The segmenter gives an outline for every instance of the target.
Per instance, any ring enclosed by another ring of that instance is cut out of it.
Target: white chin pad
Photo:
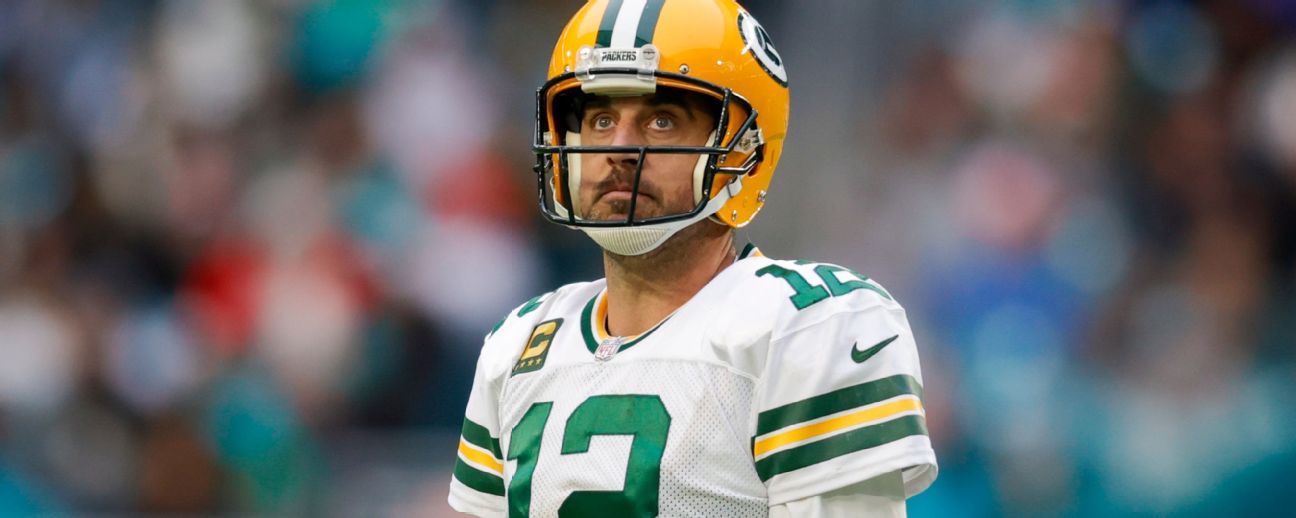
[[[683,220],[630,227],[574,227],[586,233],[601,247],[607,251],[618,255],[631,256],[641,255],[656,249],[677,232],[682,229],[714,214],[742,189],[741,178],[737,178],[724,186],[704,207],[699,213],[692,217]]]
[[[649,224],[631,227],[574,227],[584,232],[601,247],[611,253],[626,256],[637,256],[651,251],[657,248],[678,231],[715,213],[740,189],[740,185],[735,188],[726,188],[708,202],[701,212],[691,218],[663,223]]]

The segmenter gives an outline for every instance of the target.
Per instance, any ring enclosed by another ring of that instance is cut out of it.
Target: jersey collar
[[[581,331],[585,344],[591,353],[595,352],[601,342],[613,337],[606,327],[607,318],[607,293],[605,287],[585,305],[581,317]],[[674,315],[674,312],[648,330],[638,335],[622,337],[625,343],[618,348],[618,353],[642,341],[659,328]],[[763,253],[753,243],[748,243],[738,255],[737,260],[741,260],[751,257],[764,257]]]
[[[597,294],[586,304],[581,317],[581,330],[586,345],[590,352],[594,353],[601,342],[613,337],[606,329],[607,305],[606,288]],[[618,353],[640,342],[659,328],[675,314],[672,313],[648,330],[640,334],[621,338],[626,342],[618,348]]]

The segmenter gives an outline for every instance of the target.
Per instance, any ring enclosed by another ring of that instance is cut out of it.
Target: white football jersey
[[[883,288],[862,275],[836,265],[766,259],[749,245],[740,258],[660,324],[635,337],[609,337],[606,331],[605,281],[572,284],[531,300],[509,314],[484,341],[466,414],[449,499],[455,510],[485,516],[596,516],[765,517],[770,506],[817,495],[894,471],[902,471],[907,497],[922,491],[936,478],[937,466],[925,423],[918,356],[904,310]]]

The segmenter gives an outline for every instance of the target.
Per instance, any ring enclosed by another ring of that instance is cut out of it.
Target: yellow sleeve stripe
[[[822,421],[811,423],[771,435],[755,442],[753,452],[755,457],[759,457],[784,446],[814,439],[839,431],[867,423],[884,421],[906,413],[923,412],[922,402],[916,396],[908,395],[883,403],[871,406]]]
[[[500,476],[503,475],[504,468],[501,462],[495,459],[491,454],[475,448],[469,445],[466,441],[461,438],[458,449],[459,453],[463,458],[476,464],[490,469]]]

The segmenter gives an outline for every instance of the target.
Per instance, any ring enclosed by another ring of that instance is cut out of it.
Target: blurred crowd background
[[[463,408],[481,338],[505,311],[562,283],[601,277],[599,252],[582,234],[543,223],[537,214],[530,152],[534,89],[543,81],[550,47],[578,0],[0,0],[0,515],[167,514],[442,516]],[[1116,1],[1047,0],[879,2],[761,0],[746,4],[773,36],[790,72],[793,104],[789,142],[765,212],[741,236],[772,256],[838,262],[878,279],[906,306],[921,348],[931,431],[942,468],[935,486],[909,503],[911,516],[1275,515],[1287,512],[1296,466],[1296,4],[1284,0]]]

